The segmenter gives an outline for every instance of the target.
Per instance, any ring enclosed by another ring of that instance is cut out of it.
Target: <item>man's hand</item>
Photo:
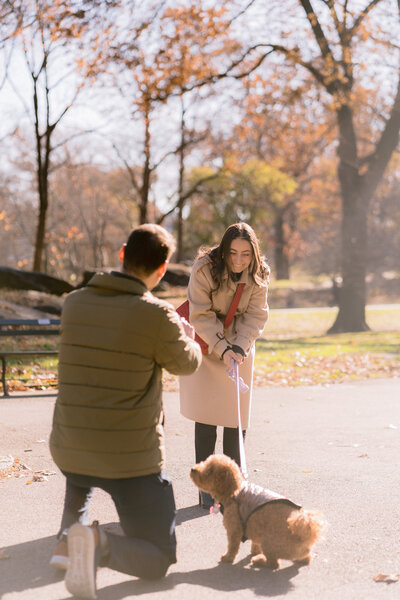
[[[185,332],[187,336],[194,340],[195,337],[195,332],[194,328],[185,318],[181,317],[181,321]]]

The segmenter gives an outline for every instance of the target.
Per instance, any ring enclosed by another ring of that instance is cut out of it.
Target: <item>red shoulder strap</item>
[[[237,287],[236,291],[225,320],[224,325],[225,329],[229,327],[229,326],[232,322],[243,291],[245,284],[246,283],[239,283]]]

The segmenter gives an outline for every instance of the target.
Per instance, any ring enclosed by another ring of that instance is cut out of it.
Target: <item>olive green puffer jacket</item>
[[[160,472],[164,464],[164,448],[161,374],[164,367],[173,374],[188,375],[195,371],[201,362],[201,352],[199,346],[185,334],[179,318],[171,305],[154,297],[138,279],[114,273],[110,274],[95,274],[86,287],[67,295],[62,312],[59,364],[59,392],[54,412],[50,449],[55,462],[62,471],[108,478],[126,478]]]

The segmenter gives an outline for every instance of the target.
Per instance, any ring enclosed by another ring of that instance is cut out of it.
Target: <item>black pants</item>
[[[217,427],[215,426],[195,422],[195,443],[196,463],[203,461],[209,456],[214,453],[215,449],[217,434]],[[223,427],[223,453],[233,459],[240,467],[239,436],[238,428],[233,428]],[[246,431],[243,429],[243,437],[245,438]]]
[[[108,550],[101,558],[100,566],[106,566],[111,569],[145,579],[157,579],[163,577],[171,564],[176,562],[175,518],[176,512],[171,480],[163,473],[124,479],[107,479],[69,473],[63,473],[66,477],[66,493],[61,526],[58,536],[59,540],[66,534],[70,526],[77,521],[88,525],[88,511],[94,488],[101,488],[111,496],[116,507],[124,534],[123,536],[106,531]]]

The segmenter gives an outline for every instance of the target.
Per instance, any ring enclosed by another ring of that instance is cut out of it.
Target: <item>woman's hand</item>
[[[243,357],[240,353],[236,353],[232,350],[228,350],[224,353],[223,357],[223,361],[227,367],[231,367],[231,359],[235,360],[240,366],[243,362]]]

